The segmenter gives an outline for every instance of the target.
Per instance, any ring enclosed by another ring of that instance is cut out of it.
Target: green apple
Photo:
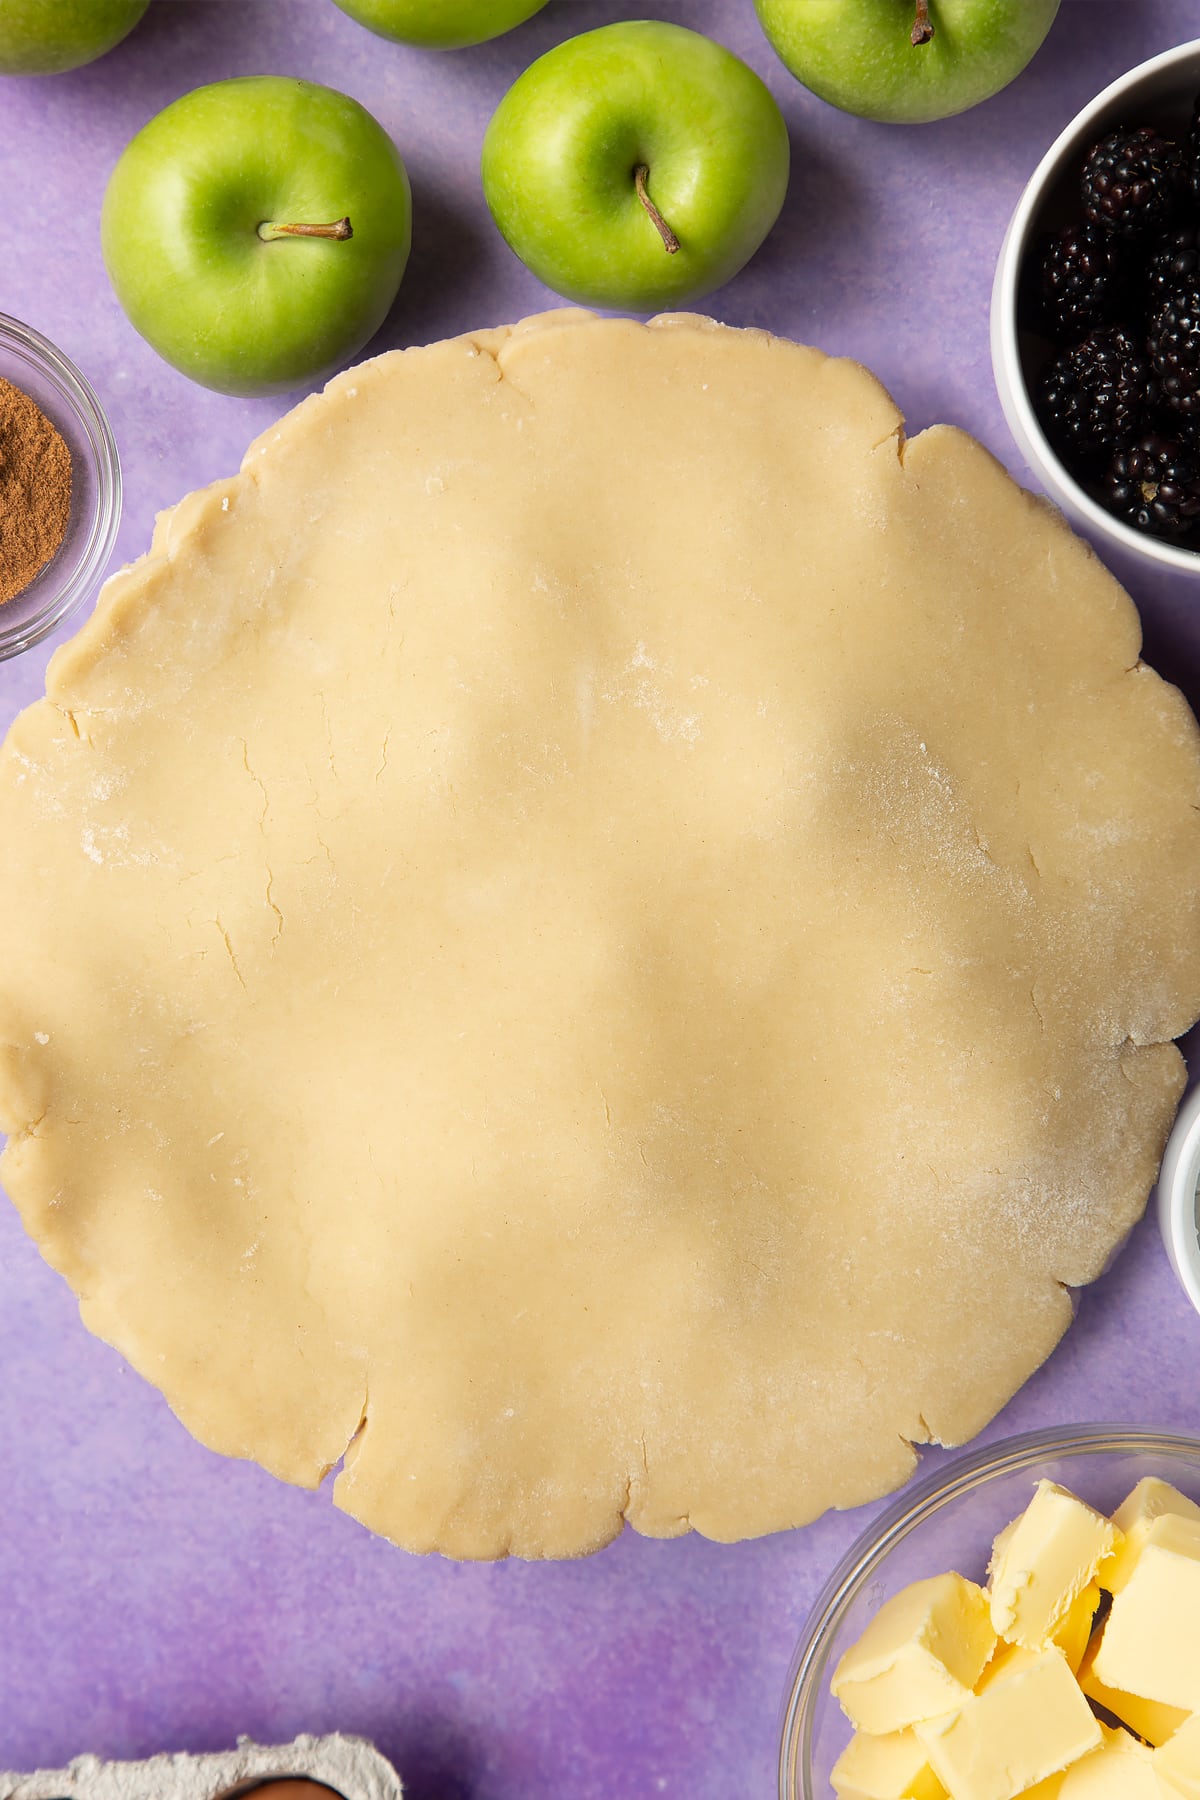
[[[674,307],[717,288],[736,274],[764,240],[783,205],[789,170],[789,142],[780,109],[759,77],[729,51],[692,30],[655,20],[613,23],[566,40],[535,61],[505,94],[485,133],[482,156],[483,191],[496,224],[517,255],[548,287],[581,304],[642,310]]]
[[[1057,13],[1059,0],[754,0],[766,37],[790,71],[813,92],[844,111],[884,122],[925,123],[964,111],[998,92],[1018,75],[1040,47]]]
[[[120,42],[136,25],[146,10],[149,0],[0,0],[0,75],[39,75],[66,72],[94,61]]]
[[[403,43],[431,49],[455,49],[479,44],[506,33],[541,10],[548,0],[334,0],[341,10],[378,35]]]
[[[353,356],[382,323],[398,288],[411,244],[411,198],[405,167],[389,136],[359,103],[335,90],[298,79],[265,76],[230,79],[191,91],[154,117],[127,146],[109,179],[101,215],[101,246],[113,288],[132,324],[163,358],[205,386],[240,395],[285,392],[324,374]]]

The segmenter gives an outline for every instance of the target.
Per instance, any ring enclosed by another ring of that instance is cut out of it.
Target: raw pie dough
[[[960,1442],[978,1431],[1051,1350],[1072,1317],[1067,1289],[1097,1276],[1142,1209],[1185,1073],[1172,1039],[1200,1010],[1200,758],[1196,726],[1181,696],[1141,663],[1133,605],[1064,523],[959,431],[937,427],[906,443],[894,403],[859,365],[680,316],[644,325],[567,312],[380,359],[345,373],[252,446],[240,475],[184,499],[50,667],[49,694],[12,727],[0,766],[0,1122],[12,1135],[1,1172],[42,1252],[79,1293],[85,1323],[124,1352],[203,1442],[311,1486],[344,1456],[338,1504],[400,1544],[467,1557],[570,1555],[600,1547],[621,1528],[737,1539],[870,1499],[907,1477],[918,1441]]]

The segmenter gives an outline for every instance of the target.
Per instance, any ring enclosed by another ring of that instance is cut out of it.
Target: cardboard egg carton
[[[198,1755],[162,1754],[140,1762],[105,1762],[92,1755],[81,1755],[64,1770],[40,1770],[32,1773],[0,1772],[0,1800],[229,1800],[264,1782],[281,1779],[307,1779],[327,1786],[346,1800],[402,1800],[402,1784],[394,1768],[367,1740],[336,1734],[322,1737],[300,1736],[287,1745],[267,1746],[242,1737],[232,1751]]]

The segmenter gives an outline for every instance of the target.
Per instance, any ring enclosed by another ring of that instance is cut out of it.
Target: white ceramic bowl
[[[1157,1202],[1159,1223],[1168,1254],[1181,1283],[1196,1309],[1200,1313],[1200,1198],[1200,1088],[1195,1088],[1183,1103],[1167,1145],[1160,1172],[1157,1190]]]
[[[999,397],[1014,438],[1047,493],[1077,526],[1126,567],[1148,567],[1200,585],[1200,552],[1167,543],[1127,527],[1090,497],[1068,472],[1048,442],[1034,410],[1030,392],[1054,351],[1047,340],[1023,328],[1019,321],[1019,294],[1028,256],[1044,233],[1082,217],[1078,183],[1085,154],[1093,143],[1115,127],[1150,124],[1174,137],[1186,136],[1200,80],[1200,41],[1192,40],[1151,59],[1116,80],[1079,113],[1049,148],[1034,172],[1013,215],[997,263],[991,305],[991,353]]]

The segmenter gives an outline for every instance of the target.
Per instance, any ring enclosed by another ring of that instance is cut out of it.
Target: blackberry
[[[1040,319],[1051,336],[1063,343],[1073,343],[1120,311],[1124,285],[1122,265],[1116,239],[1091,221],[1069,225],[1054,233],[1045,244],[1038,277],[1036,303]]]
[[[1184,179],[1183,157],[1178,145],[1150,127],[1114,131],[1092,147],[1085,162],[1081,181],[1084,212],[1091,221],[1123,237],[1141,236],[1165,225],[1182,195]]]
[[[1150,246],[1150,255],[1146,270],[1146,312],[1149,317],[1162,300],[1174,289],[1200,276],[1200,221],[1179,222]]]
[[[1174,439],[1149,432],[1114,454],[1101,489],[1104,502],[1113,513],[1139,530],[1172,540],[1188,536],[1200,518],[1200,457],[1194,449]]]
[[[1162,403],[1184,421],[1200,421],[1200,274],[1168,291],[1155,306],[1150,318],[1147,346],[1160,386]]]
[[[1088,465],[1099,464],[1136,433],[1149,400],[1149,372],[1141,347],[1122,325],[1095,330],[1075,346],[1059,355],[1044,372],[1038,393],[1037,410],[1051,440],[1068,461]]]

